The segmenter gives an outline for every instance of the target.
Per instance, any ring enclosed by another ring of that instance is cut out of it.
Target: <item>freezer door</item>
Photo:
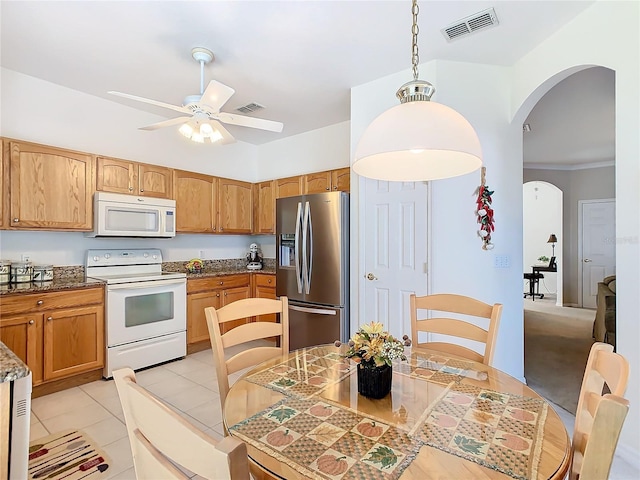
[[[277,292],[279,296],[286,295],[290,299],[322,305],[344,306],[348,305],[348,244],[349,240],[348,207],[348,195],[341,191],[281,199],[277,199],[277,254]]]
[[[348,330],[345,325],[347,321],[344,308],[339,308],[296,303],[289,303],[290,347],[292,351],[300,348],[332,343],[337,340],[348,341]]]

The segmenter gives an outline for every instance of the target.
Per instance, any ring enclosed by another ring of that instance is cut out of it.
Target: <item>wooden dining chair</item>
[[[233,302],[218,309],[207,307],[205,311],[210,337],[219,387],[221,405],[223,409],[225,400],[229,390],[229,375],[279,355],[289,352],[289,319],[288,298],[284,296],[278,299],[256,298],[243,299]],[[225,350],[234,346],[257,340],[273,338],[278,341],[277,345],[252,347],[247,348],[225,360]],[[259,321],[242,324],[222,334],[221,325],[227,322],[245,318],[276,314],[280,322]]]
[[[588,358],[577,407],[572,444],[572,459],[569,476],[570,480],[604,479],[608,477],[622,427],[628,411],[629,403],[623,396],[627,386],[629,371],[628,361],[621,355],[613,352],[613,346],[605,343],[596,342],[592,347]]]
[[[416,348],[423,347],[459,356],[488,365],[492,363],[500,319],[503,307],[501,303],[490,305],[470,297],[454,294],[437,294],[418,297],[413,293],[410,298],[412,345]],[[485,344],[484,353],[480,353],[470,348],[454,343],[443,341],[430,341],[419,343],[418,338],[419,332],[444,335],[471,340]],[[486,329],[464,319],[443,317],[418,318],[418,310],[423,310],[444,312],[475,317],[488,320]]]
[[[123,410],[132,452],[135,471],[137,479],[190,479],[187,475],[176,466],[182,467],[206,479],[244,480],[249,479],[249,463],[246,445],[236,438],[228,437],[218,441],[207,435],[181,417],[155,396],[136,383],[135,373],[129,367],[113,371],[113,375]]]

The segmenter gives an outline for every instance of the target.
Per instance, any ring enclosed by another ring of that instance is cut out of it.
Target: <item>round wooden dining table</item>
[[[407,361],[394,360],[391,393],[377,401],[358,394],[356,363],[343,357],[345,347],[327,345],[296,350],[256,366],[240,377],[231,388],[225,402],[223,418],[226,431],[246,443],[250,458],[268,477],[290,479],[433,479],[562,479],[568,469],[570,458],[570,440],[562,421],[552,407],[534,391],[508,374],[486,365],[424,349],[406,349]]]

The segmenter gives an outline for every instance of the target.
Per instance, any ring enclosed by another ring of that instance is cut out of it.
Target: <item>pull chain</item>
[[[417,22],[419,8],[417,4],[417,0],[413,0],[412,5],[412,68],[414,80],[418,80],[418,65],[419,61],[418,46],[418,38],[419,28]]]

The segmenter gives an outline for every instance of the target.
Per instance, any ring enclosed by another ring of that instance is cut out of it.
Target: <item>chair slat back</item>
[[[629,408],[629,402],[623,398],[628,383],[629,369],[628,361],[621,355],[613,352],[613,346],[596,341],[591,349],[585,370],[577,408],[572,445],[572,461],[569,480],[607,478],[621,431]],[[604,394],[605,386],[611,393]]]
[[[463,357],[489,365],[492,363],[499,324],[503,306],[499,304],[490,305],[470,297],[453,294],[437,294],[418,297],[412,293],[410,300],[412,343],[417,348],[424,347]],[[418,342],[418,332],[445,335],[476,341],[485,344],[484,352],[480,353],[463,345],[438,341]],[[488,320],[486,329],[463,319],[435,317],[431,318],[418,318],[418,310],[435,311],[476,317]]]
[[[283,296],[277,300],[260,298],[241,299],[217,309],[210,307],[205,308],[205,314],[209,331],[219,387],[220,399],[223,410],[229,387],[228,375],[235,372],[282,354],[289,352],[289,310],[287,297]],[[280,346],[264,346],[246,349],[228,359],[225,358],[225,349],[234,346],[260,339],[278,337]],[[222,334],[220,325],[227,322],[244,318],[276,313],[279,318],[279,323],[265,322],[253,322],[238,326]]]
[[[127,367],[113,372],[114,378],[122,406],[132,451],[137,479],[161,478],[184,479],[190,478],[175,466],[178,465],[206,479],[240,479],[244,480],[249,479],[249,466],[246,445],[234,438],[228,437],[219,442],[204,433],[181,417],[160,400],[145,389],[137,384],[134,372]]]

